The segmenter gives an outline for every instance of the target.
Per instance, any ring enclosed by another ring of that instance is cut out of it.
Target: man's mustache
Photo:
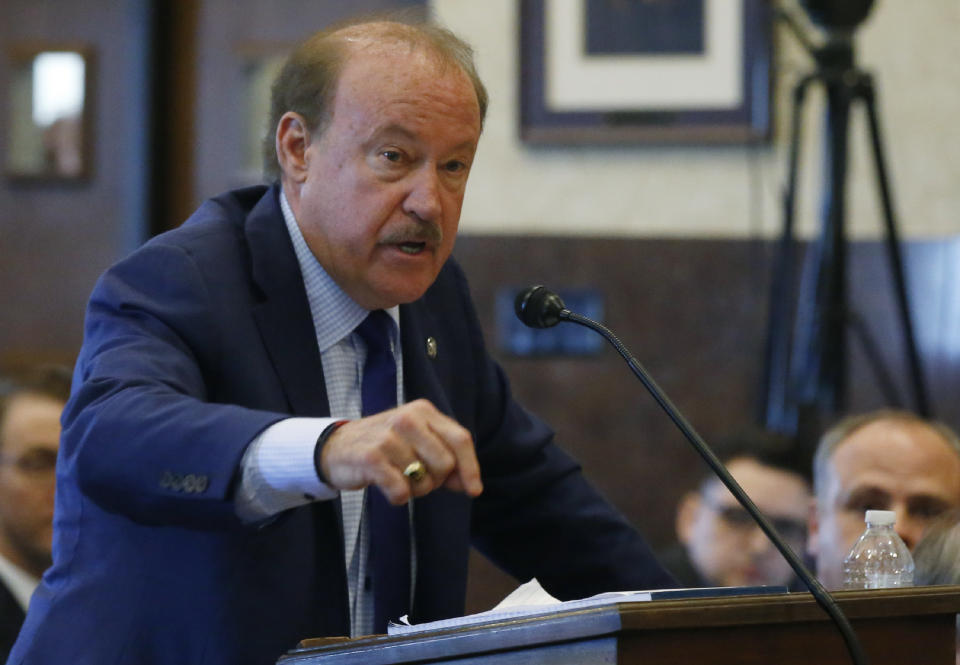
[[[443,230],[439,225],[428,221],[421,221],[408,223],[392,229],[380,238],[380,243],[385,244],[424,243],[430,246],[438,246],[443,241]]]

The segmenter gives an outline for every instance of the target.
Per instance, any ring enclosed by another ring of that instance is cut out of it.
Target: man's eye
[[[868,494],[860,496],[853,496],[846,502],[845,507],[847,510],[862,514],[867,510],[885,510],[889,509],[889,498],[879,495]]]
[[[464,162],[455,160],[445,163],[445,168],[448,172],[455,173],[460,172],[466,169],[466,165]]]
[[[402,155],[400,151],[394,150],[385,150],[381,152],[381,156],[387,160],[391,162],[400,162],[402,159]]]
[[[914,502],[908,506],[908,512],[912,515],[920,519],[924,519],[929,520],[937,517],[949,509],[949,505],[943,502],[932,499],[927,500],[919,500]]]

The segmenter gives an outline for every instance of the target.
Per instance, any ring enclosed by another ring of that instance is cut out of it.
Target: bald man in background
[[[815,559],[817,576],[828,589],[837,589],[843,586],[843,560],[864,529],[864,512],[869,509],[890,510],[896,512],[896,530],[911,550],[915,547],[927,526],[941,514],[960,505],[960,440],[950,428],[940,423],[925,420],[909,412],[892,410],[881,410],[844,419],[824,434],[815,455],[813,468],[814,492],[808,527],[808,553]]]

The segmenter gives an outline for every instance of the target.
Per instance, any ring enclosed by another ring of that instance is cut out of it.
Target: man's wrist
[[[347,420],[338,420],[327,426],[320,434],[316,442],[314,452],[314,464],[317,475],[321,482],[328,484],[322,469],[322,455],[323,449],[331,435],[340,427],[350,421]]]

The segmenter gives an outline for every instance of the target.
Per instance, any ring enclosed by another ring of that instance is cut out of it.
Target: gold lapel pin
[[[428,336],[426,339],[426,350],[427,354],[430,359],[436,359],[438,353],[438,349],[437,342],[434,337]]]

